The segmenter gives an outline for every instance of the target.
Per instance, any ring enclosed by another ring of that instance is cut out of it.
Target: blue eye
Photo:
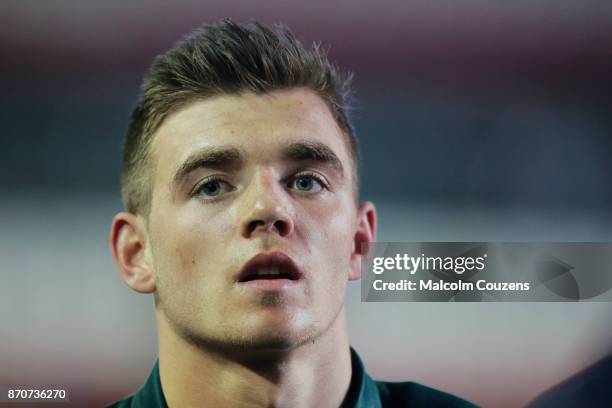
[[[210,178],[199,185],[194,191],[194,195],[201,196],[207,198],[214,198],[230,190],[231,189],[228,183],[218,178],[214,177]]]
[[[291,188],[298,191],[303,192],[318,192],[322,190],[323,186],[321,182],[311,175],[301,175],[294,178],[291,183]]]
[[[221,191],[221,186],[218,180],[214,180],[204,184],[199,188],[199,192],[200,192],[205,195],[210,196],[217,196]]]

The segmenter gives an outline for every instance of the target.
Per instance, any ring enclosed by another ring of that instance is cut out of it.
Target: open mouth
[[[240,282],[246,282],[254,280],[265,279],[284,279],[295,280],[290,273],[283,272],[276,268],[260,268],[255,273],[251,273],[244,277]]]
[[[247,282],[259,280],[299,280],[303,274],[290,257],[280,252],[274,252],[272,253],[263,253],[257,255],[247,262],[238,275],[238,282]]]

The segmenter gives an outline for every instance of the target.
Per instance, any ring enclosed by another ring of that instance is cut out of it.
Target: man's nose
[[[294,227],[290,199],[285,188],[277,179],[276,175],[271,171],[263,171],[254,178],[251,184],[245,192],[244,200],[245,216],[242,227],[242,233],[245,238],[250,238],[260,234],[277,234],[282,237],[286,237],[292,234]]]

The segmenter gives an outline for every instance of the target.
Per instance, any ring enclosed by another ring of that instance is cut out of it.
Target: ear
[[[147,253],[147,248],[148,242],[145,221],[141,216],[126,212],[121,212],[113,218],[109,239],[110,247],[113,259],[125,283],[134,290],[141,293],[152,293],[156,290],[154,275],[151,267],[151,263]]]
[[[357,212],[357,228],[353,240],[353,251],[351,255],[350,265],[349,280],[357,280],[361,278],[361,268],[363,259],[368,255],[371,243],[375,242],[377,229],[377,216],[375,206],[370,202],[366,202],[361,204]]]

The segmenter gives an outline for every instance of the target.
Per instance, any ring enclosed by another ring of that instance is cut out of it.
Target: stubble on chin
[[[246,328],[242,330],[238,327],[230,327],[231,325],[221,321],[214,330],[208,331],[204,328],[198,328],[194,319],[177,316],[164,303],[162,297],[158,295],[158,317],[165,320],[174,337],[178,337],[181,341],[206,353],[214,353],[231,357],[254,355],[260,353],[285,353],[309,343],[314,342],[319,335],[314,327],[301,327],[296,331],[290,328],[276,330],[273,328],[253,330]],[[272,294],[259,297],[260,306],[274,307],[283,304],[282,296]],[[287,317],[291,322],[295,321],[296,317]]]

